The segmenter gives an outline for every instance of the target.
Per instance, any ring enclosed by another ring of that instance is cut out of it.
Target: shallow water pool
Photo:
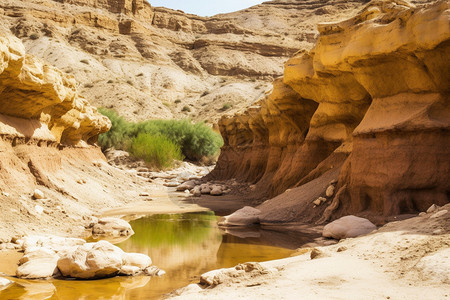
[[[279,232],[263,230],[257,227],[240,230],[236,229],[226,232],[217,227],[217,218],[213,212],[198,213],[154,215],[138,219],[130,222],[135,232],[133,236],[117,245],[127,252],[135,252],[147,254],[152,258],[153,264],[166,271],[165,275],[161,277],[149,277],[145,276],[131,277],[119,277],[90,281],[64,280],[34,281],[13,279],[18,283],[5,291],[0,292],[0,299],[142,299],[157,299],[170,292],[191,283],[197,283],[201,274],[214,269],[231,267],[243,262],[254,261],[258,262],[288,257],[299,247],[312,238],[297,232]]]

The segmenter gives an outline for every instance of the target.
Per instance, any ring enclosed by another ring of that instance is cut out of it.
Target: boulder
[[[122,266],[119,272],[119,275],[130,276],[135,276],[140,274],[144,271],[142,269],[136,266],[127,265],[123,265],[125,266]]]
[[[140,268],[141,269],[145,269],[151,265],[152,261],[150,257],[144,254],[136,253],[124,253],[123,257],[123,261],[124,265],[126,265]]]
[[[14,282],[5,278],[1,277],[0,278],[0,291],[5,289],[7,288],[14,283]]]
[[[202,193],[201,194],[201,190],[200,186],[196,186],[192,191],[194,197],[200,197]]]
[[[16,272],[16,276],[19,278],[30,279],[34,279],[49,278],[53,276],[58,273],[57,263],[59,256],[52,250],[48,248],[42,247],[31,249],[20,259],[19,264],[20,264]]]
[[[261,211],[260,210],[249,206],[246,206],[241,209],[238,210],[230,215],[226,216],[225,216],[223,221],[219,223],[219,225],[224,226],[246,226],[259,223],[259,217],[261,213]]]
[[[187,181],[177,187],[177,191],[182,191],[186,190],[186,189],[190,191],[192,189],[196,186],[195,182],[191,180],[189,181]]]
[[[123,265],[123,260],[124,252],[119,248],[106,241],[103,240],[96,243],[88,243],[74,248],[62,254],[60,259],[56,262],[58,267],[63,276],[67,277],[83,279],[91,279],[111,277],[119,273]]]
[[[350,215],[341,218],[330,223],[325,226],[323,230],[323,237],[330,237],[336,239],[351,238],[370,233],[378,228],[367,219]]]
[[[210,194],[211,190],[211,186],[210,188],[209,184],[202,184],[200,187],[201,194]]]
[[[223,191],[221,186],[215,185],[211,188],[210,194],[215,196],[219,196],[223,194]]]
[[[332,197],[334,195],[335,187],[332,185],[330,185],[326,190],[326,196],[328,197]]]
[[[41,190],[37,189],[35,189],[33,195],[34,199],[42,199],[44,198],[44,194]]]
[[[435,204],[433,204],[427,209],[426,213],[432,213],[438,210],[439,208],[440,207]]]
[[[104,218],[98,219],[98,223],[93,226],[92,231],[93,236],[110,236],[115,237],[126,236],[130,236],[135,233],[129,223],[124,220],[117,218],[108,217]]]
[[[189,172],[186,171],[181,173],[176,177],[182,181],[186,181],[190,179],[192,176],[193,178],[193,174]]]

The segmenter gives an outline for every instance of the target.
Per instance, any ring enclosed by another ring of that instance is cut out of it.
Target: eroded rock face
[[[336,190],[338,194],[332,202],[334,217],[365,210],[379,214],[389,215],[426,210],[433,203],[440,205],[447,203],[450,187],[448,158],[450,154],[449,65],[450,33],[449,28],[448,3],[442,0],[432,4],[415,6],[404,1],[372,1],[354,17],[343,22],[318,25],[320,36],[314,50],[300,51],[286,63],[283,78],[274,82],[274,90],[267,98],[242,114],[220,119],[219,126],[225,143],[216,168],[211,175],[214,179],[236,178],[256,183],[261,198],[278,195],[290,187],[301,186],[333,169],[340,172]],[[316,198],[292,205],[294,216]],[[264,205],[276,210],[276,205]],[[286,213],[285,219],[293,218]]]
[[[40,1],[18,0],[5,0],[0,3],[0,15],[1,23],[23,41],[28,51],[73,75],[80,84],[80,90],[97,107],[112,107],[128,119],[139,120],[154,118],[190,118],[197,121],[209,120],[215,123],[220,115],[238,111],[263,96],[273,79],[283,74],[283,63],[299,49],[310,49],[319,36],[314,24],[320,21],[330,21],[342,19],[361,7],[368,0],[330,0],[326,2],[289,0],[267,2],[234,13],[217,15],[212,17],[202,17],[160,7],[152,7],[146,0],[44,0]],[[190,113],[181,109],[186,105],[190,107]],[[227,103],[230,109],[221,109]]]
[[[0,30],[0,134],[16,138],[30,139],[50,141],[67,145],[75,145],[80,146],[95,143],[98,135],[109,130],[111,123],[107,118],[98,113],[96,108],[92,106],[82,97],[77,92],[76,83],[73,77],[62,72],[56,68],[45,63],[39,59],[25,53],[25,48],[19,39],[11,36]]]

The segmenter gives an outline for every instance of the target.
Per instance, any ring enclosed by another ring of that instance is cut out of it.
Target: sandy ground
[[[389,223],[373,233],[366,236],[342,240],[333,246],[299,249],[299,256],[261,263],[246,270],[224,269],[206,273],[202,275],[203,286],[194,284],[178,291],[171,296],[175,299],[448,299],[450,295],[450,205],[446,205],[440,211],[402,221]],[[209,281],[216,284],[204,284]]]

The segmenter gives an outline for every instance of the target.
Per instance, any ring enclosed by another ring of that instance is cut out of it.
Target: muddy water
[[[234,266],[239,263],[250,261],[264,261],[282,258],[290,256],[294,250],[311,237],[294,234],[265,231],[258,228],[241,230],[235,230],[227,234],[217,227],[217,218],[212,212],[200,213],[161,215],[155,215],[132,221],[131,225],[136,233],[129,239],[117,245],[127,252],[145,253],[151,257],[154,264],[166,271],[166,275],[159,277],[117,277],[109,279],[89,281],[61,280],[37,281],[15,280],[17,284],[0,293],[0,299],[135,299],[159,299],[165,294],[191,283],[198,282],[199,275],[210,270]]]

